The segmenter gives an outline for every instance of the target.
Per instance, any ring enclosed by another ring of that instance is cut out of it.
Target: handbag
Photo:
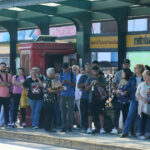
[[[150,104],[146,103],[148,104],[144,104],[143,113],[144,113],[150,116]]]
[[[20,102],[20,106],[21,108],[25,108],[29,107],[28,97],[27,96],[27,92],[24,90],[23,89],[21,96]]]
[[[56,89],[56,90],[61,88],[62,86],[62,84],[58,81],[52,81],[52,89]]]
[[[100,101],[106,101],[108,98],[109,97],[106,90],[102,87],[98,86],[94,86],[94,94],[93,92],[94,96],[94,99]]]
[[[102,101],[106,101],[109,97],[107,91],[102,87],[98,87],[98,90],[100,94],[100,100]]]

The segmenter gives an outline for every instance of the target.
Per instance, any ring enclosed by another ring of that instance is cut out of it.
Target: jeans
[[[4,107],[2,105],[0,108],[0,126],[3,126],[5,123],[5,118],[4,111]]]
[[[13,94],[13,122],[15,123],[17,121],[17,117],[19,109],[20,102],[21,94]],[[24,108],[20,108],[21,115],[22,119],[22,122],[25,123],[25,122],[26,118],[25,120],[26,116],[26,109]]]
[[[31,115],[32,127],[37,126],[39,126],[39,121],[41,109],[43,104],[43,100],[37,100],[29,99],[29,101],[31,109]]]
[[[50,130],[52,125],[52,121],[54,117],[54,103],[48,101],[44,101],[43,106],[44,104],[44,108],[45,120],[45,129],[46,131]]]
[[[138,102],[136,101],[130,101],[129,111],[127,117],[126,122],[125,120],[125,125],[123,130],[123,134],[128,134],[128,133],[131,129],[131,127],[135,120],[137,116],[137,114]],[[138,118],[138,127],[137,132],[140,132],[140,126],[139,123],[140,125],[140,121]]]
[[[81,124],[82,128],[87,129],[88,127],[88,99],[82,99],[80,100],[80,104],[81,118]]]
[[[60,106],[57,100],[54,104],[54,111],[55,115],[54,113],[55,118],[54,116],[54,121],[56,126],[61,126],[61,115]]]
[[[61,103],[60,101],[61,111],[62,124],[62,128],[65,129],[72,129],[73,123],[73,118],[74,104],[74,97],[65,96],[61,96]]]
[[[9,122],[9,114],[10,102],[10,98],[6,98],[0,97],[0,109],[3,104],[4,107],[4,109],[5,121],[6,126]]]

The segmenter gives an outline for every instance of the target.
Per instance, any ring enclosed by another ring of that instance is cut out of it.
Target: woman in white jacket
[[[150,113],[147,108],[147,106],[150,107],[150,71],[146,71],[143,73],[143,77],[145,81],[139,84],[137,88],[136,95],[136,96],[138,100],[138,114],[140,115],[141,121],[141,135],[138,137],[141,139],[146,139],[150,137]]]

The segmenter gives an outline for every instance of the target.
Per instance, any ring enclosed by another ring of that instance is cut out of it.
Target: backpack
[[[23,76],[26,81],[26,76],[24,74]],[[20,76],[16,75],[16,81],[17,79],[17,78]]]
[[[12,97],[12,88],[10,86],[9,89],[10,97]],[[8,82],[8,73],[6,73],[6,82]],[[0,78],[3,83],[4,81],[2,77],[0,73]]]
[[[71,81],[73,84],[73,75],[74,75],[72,71],[71,72]],[[63,79],[63,73],[62,71],[60,75],[61,79],[62,81]],[[73,86],[73,88],[75,92],[75,88]]]
[[[6,82],[8,82],[8,74],[6,72]],[[2,82],[4,81],[0,73],[0,78]]]
[[[71,82],[73,82],[73,75],[74,75],[72,71],[71,72]],[[63,73],[62,71],[60,75],[61,79],[62,81],[63,79],[62,80],[63,77]]]

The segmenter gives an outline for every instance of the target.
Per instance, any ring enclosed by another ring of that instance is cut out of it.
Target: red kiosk
[[[20,66],[24,68],[26,75],[29,75],[30,69],[37,66],[40,66],[41,68],[42,73],[45,74],[46,69],[50,67],[54,67],[57,73],[60,73],[61,71],[62,66],[63,62],[68,62],[72,65],[75,64],[77,64],[77,56],[75,52],[75,44],[69,43],[55,43],[55,41],[53,40],[50,41],[52,42],[43,42],[43,38],[47,40],[52,39],[56,39],[54,37],[44,36],[40,36],[37,41],[41,40],[39,41],[41,42],[25,43],[23,43],[19,44],[20,56]],[[27,109],[26,116],[26,120],[27,126],[31,126],[31,122],[30,109]],[[42,38],[42,42],[41,39],[41,37]]]
[[[77,64],[77,56],[75,52],[75,44],[71,43],[55,43],[54,40],[50,40],[54,42],[41,42],[27,43],[23,43],[19,45],[20,55],[20,59],[21,67],[23,67],[24,68],[27,75],[29,74],[29,70],[33,67],[40,66],[42,70],[42,73],[46,74],[45,73],[46,69],[50,67],[54,67],[57,73],[61,71],[61,66],[63,62],[68,62],[72,65],[75,64]],[[54,39],[54,37],[51,37],[47,36],[47,40],[48,39]],[[46,36],[40,36],[39,40],[40,39],[44,37],[45,38]]]

